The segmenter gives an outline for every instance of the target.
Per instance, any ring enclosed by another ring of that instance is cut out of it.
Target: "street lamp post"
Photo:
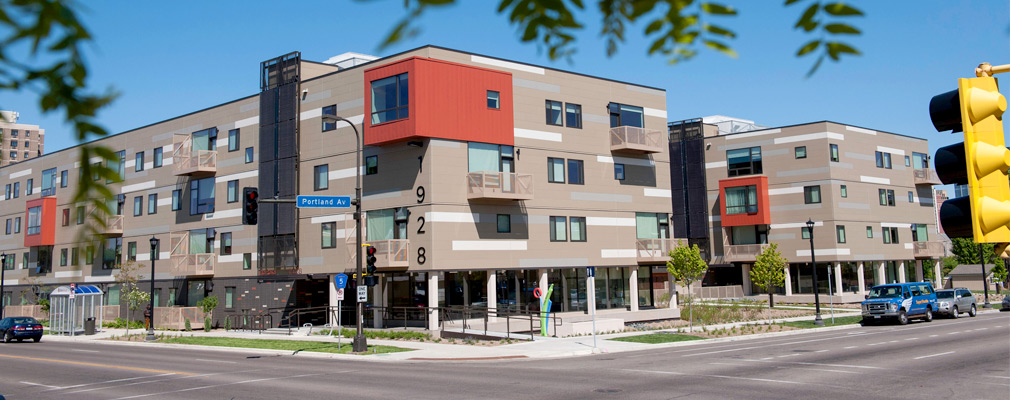
[[[354,217],[356,226],[356,244],[355,248],[356,270],[356,287],[360,288],[364,286],[362,266],[362,261],[360,251],[362,247],[361,208],[361,179],[362,157],[362,139],[354,123],[342,117],[330,114],[322,114],[322,122],[330,122],[335,124],[341,120],[351,126],[354,131],[357,140],[355,170],[356,182],[354,203],[355,207]],[[352,343],[352,350],[359,353],[367,351],[367,341],[363,333],[363,310],[364,303],[356,302],[356,333]]]
[[[155,274],[155,263],[160,250],[159,245],[160,240],[153,235],[150,240],[151,250],[151,266],[150,289],[150,299],[149,303],[150,313],[150,322],[148,328],[148,333],[145,339],[147,341],[152,341],[156,340],[154,332],[154,306]]]
[[[6,254],[2,253],[0,256],[0,319],[2,319],[4,314],[5,300],[4,283],[4,279],[6,268]]]
[[[815,224],[812,220],[808,218],[807,224],[811,251],[811,261],[813,273],[813,288],[815,299],[815,310],[816,314],[814,324],[818,326],[823,326],[824,323],[821,317],[819,297],[819,285],[817,277],[817,270],[815,256],[813,236],[813,229]]]

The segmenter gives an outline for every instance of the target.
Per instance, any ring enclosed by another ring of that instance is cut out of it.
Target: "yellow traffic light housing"
[[[959,79],[959,96],[961,123],[965,139],[964,146],[970,202],[973,239],[977,243],[1010,243],[1010,179],[1007,174],[1010,169],[1010,151],[1005,146],[1002,116],[1007,107],[1006,97],[999,93],[996,79],[991,77]]]

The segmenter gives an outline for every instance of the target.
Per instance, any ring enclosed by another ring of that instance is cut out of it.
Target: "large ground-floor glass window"
[[[813,269],[809,263],[803,264],[790,264],[790,275],[792,291],[795,294],[813,294]],[[819,293],[827,295],[829,286],[828,281],[828,273],[829,263],[819,263],[817,272],[818,288]]]
[[[867,291],[871,288],[876,285],[876,272],[879,267],[876,262],[864,262],[864,290]]]
[[[885,277],[885,282],[889,284],[898,282],[898,262],[894,261],[887,261],[884,263]]]
[[[858,274],[858,263],[852,262],[847,263],[841,263],[841,278],[840,276],[842,291],[845,292],[857,293],[859,291]]]
[[[906,282],[917,282],[922,280],[922,278],[916,274],[916,265],[915,261],[910,260],[908,261],[904,261]]]

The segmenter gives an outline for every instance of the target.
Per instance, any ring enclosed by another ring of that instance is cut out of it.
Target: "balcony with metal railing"
[[[919,259],[932,259],[943,258],[945,251],[943,243],[938,241],[926,241],[924,242],[913,242],[913,250],[914,258]]]
[[[217,255],[213,253],[190,253],[190,234],[187,230],[183,232],[172,232],[170,238],[171,243],[170,264],[170,273],[175,276],[213,276],[217,259]]]
[[[376,247],[376,268],[380,270],[390,268],[405,268],[409,266],[409,239],[392,239],[388,240],[368,241],[364,242]]]
[[[104,228],[99,228],[105,236],[110,237],[117,237],[123,235],[125,217],[122,215],[113,215],[105,217],[105,224]]]
[[[726,245],[724,248],[724,262],[751,262],[755,261],[757,256],[769,246],[768,244],[746,244],[742,245]]]
[[[665,262],[670,259],[669,252],[679,245],[686,244],[686,239],[637,239],[636,244],[636,256],[638,263],[660,263]]]
[[[643,154],[652,153],[658,153],[664,150],[666,143],[664,131],[627,126],[618,126],[610,129],[611,147],[611,151],[616,152],[623,152]]]
[[[467,195],[469,200],[478,199],[528,200],[533,199],[533,175],[513,173],[483,171],[485,172],[472,172],[467,175]]]
[[[936,173],[934,169],[928,168],[922,169],[913,169],[914,185],[938,185],[942,184]]]
[[[213,150],[205,150],[193,149],[193,140],[191,135],[187,134],[175,134],[173,144],[173,167],[174,175],[178,176],[191,175],[198,175],[203,176],[216,174],[217,170],[216,163],[217,151]]]

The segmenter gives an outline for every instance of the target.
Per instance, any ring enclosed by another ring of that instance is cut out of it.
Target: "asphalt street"
[[[608,398],[662,399],[681,398],[713,399],[906,398],[1010,399],[1010,313],[988,313],[974,318],[938,319],[931,323],[915,321],[906,326],[873,326],[715,343],[707,342],[652,350],[567,358],[455,362],[412,361],[402,362],[336,360],[303,356],[268,356],[248,351],[216,351],[107,343],[16,343],[0,345],[0,393],[10,399],[208,399],[436,398],[567,399]]]

